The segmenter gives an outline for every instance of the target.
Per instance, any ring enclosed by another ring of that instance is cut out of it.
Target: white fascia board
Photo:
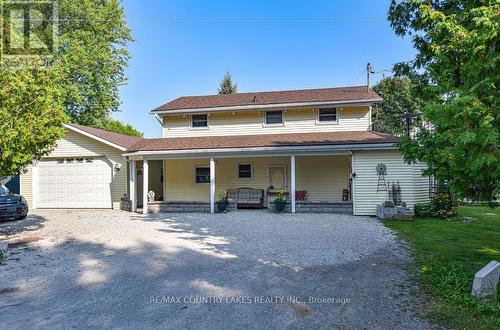
[[[329,106],[369,106],[373,104],[382,102],[382,99],[372,99],[370,100],[335,101],[321,102],[286,103],[280,104],[254,105],[234,106],[201,108],[170,110],[151,111],[150,114],[158,114],[162,115],[175,114],[200,113],[232,111],[258,110],[275,109],[284,109],[308,107]]]
[[[163,151],[142,151],[126,153],[122,156],[132,159],[139,157],[154,160],[165,159],[198,158],[203,158],[209,156],[216,156],[220,158],[232,158],[244,156],[261,157],[284,155],[295,155],[300,156],[311,155],[346,154],[353,150],[380,150],[395,149],[395,143],[379,143],[377,144],[359,144],[337,145],[313,146],[270,147],[238,148],[208,149],[177,150]]]
[[[68,129],[73,131],[91,138],[108,145],[120,150],[120,151],[124,151],[127,149],[126,148],[114,143],[87,132],[67,124],[64,124],[64,127]]]

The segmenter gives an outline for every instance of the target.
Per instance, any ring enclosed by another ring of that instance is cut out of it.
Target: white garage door
[[[37,208],[112,208],[111,194],[112,174],[112,166],[103,158],[66,158],[41,161],[38,166]]]

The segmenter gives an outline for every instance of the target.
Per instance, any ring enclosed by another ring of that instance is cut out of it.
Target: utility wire
[[[358,76],[359,77],[355,79],[351,85],[352,86],[354,86],[357,81],[366,73],[366,69],[364,69],[362,73]]]
[[[129,19],[125,18],[124,21],[131,23],[155,23],[178,24],[317,24],[340,23],[362,23],[366,24],[375,23],[383,23],[386,21],[382,19],[173,19],[151,18],[131,18]],[[77,19],[79,18],[58,18],[57,21],[62,22],[111,22],[111,20]],[[28,19],[20,18],[12,18],[13,20],[32,21],[55,21],[51,19],[40,19],[32,18]]]

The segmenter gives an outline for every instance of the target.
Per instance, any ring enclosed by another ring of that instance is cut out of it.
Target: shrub
[[[418,217],[433,217],[435,216],[435,212],[434,205],[431,203],[421,203],[415,205],[415,215]]]
[[[3,264],[5,260],[5,258],[3,250],[0,249],[0,264]]]
[[[440,184],[437,188],[435,195],[430,203],[423,203],[415,205],[415,215],[419,217],[427,217],[440,218],[444,219],[453,217],[457,215],[456,205],[450,192],[446,184]]]
[[[456,203],[454,201],[450,191],[447,184],[439,184],[437,187],[436,193],[432,201],[434,207],[435,217],[444,218],[448,218],[453,217],[457,215],[456,207]]]

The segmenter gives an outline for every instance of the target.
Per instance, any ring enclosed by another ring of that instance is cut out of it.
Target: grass
[[[443,326],[456,329],[500,329],[500,297],[495,301],[487,303],[478,301],[471,296],[472,284],[474,274],[492,260],[500,261],[500,208],[492,209],[487,207],[473,206],[461,206],[458,211],[460,217],[467,217],[468,221],[456,220],[450,221],[425,218],[418,218],[412,222],[384,221],[386,226],[396,231],[397,235],[411,244],[418,267],[420,285],[424,291],[432,296],[431,302],[424,307],[426,315],[434,322]]]

